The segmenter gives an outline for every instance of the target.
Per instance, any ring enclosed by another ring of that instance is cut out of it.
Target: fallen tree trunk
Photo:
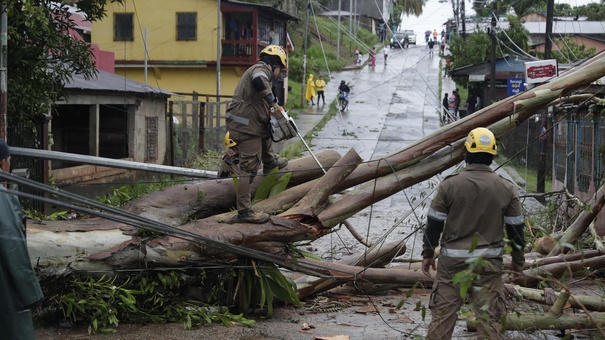
[[[595,196],[588,204],[590,207],[589,211],[584,210],[567,230],[548,255],[550,256],[554,256],[571,249],[574,243],[579,239],[596,217],[603,207],[605,200],[605,185],[602,185],[598,190]]]
[[[541,281],[554,279],[558,280],[565,279],[569,279],[575,276],[585,276],[587,270],[591,271],[605,268],[605,256],[598,256],[574,261],[549,264],[534,268],[524,270],[521,278],[515,280],[515,282],[527,287],[533,287],[539,284]]]
[[[341,182],[330,183],[330,193],[375,179],[381,191],[375,191],[373,181],[363,185],[332,203],[327,203],[327,195],[309,192],[314,184],[304,184],[305,190],[297,190],[298,186],[285,191],[280,199],[288,195],[289,201],[270,198],[264,201],[275,203],[272,207],[280,212],[280,216],[274,216],[269,223],[262,225],[234,224],[217,223],[216,216],[190,222],[182,225],[181,229],[216,240],[276,254],[283,254],[286,244],[300,240],[313,240],[329,232],[331,227],[343,221],[357,211],[412,184],[429,177],[458,162],[463,155],[462,140],[473,127],[493,124],[498,135],[513,128],[521,121],[530,117],[533,111],[561,96],[570,93],[577,88],[587,84],[605,74],[605,60],[603,52],[592,63],[590,69],[581,67],[568,75],[483,109],[477,113],[441,129],[399,152],[378,160],[360,165],[347,177],[343,173],[335,175]],[[229,261],[236,257],[210,245],[190,244],[189,240],[173,237],[162,237],[155,239],[140,238],[135,235],[123,235],[121,230],[114,229],[118,235],[113,243],[109,232],[89,235],[107,242],[91,244],[87,252],[79,252],[79,256],[72,256],[80,262],[89,255],[96,261],[107,261],[107,265],[134,266],[138,262],[160,266],[165,259],[167,265],[189,264],[210,259],[214,261]],[[148,210],[146,216],[160,221],[169,220],[163,213],[163,206],[179,205],[182,212],[188,212],[183,216],[171,215],[173,221],[183,220],[199,214],[200,191],[196,189],[193,194],[189,193],[189,201],[175,204],[167,198],[160,203],[153,203],[153,213]],[[52,254],[52,249],[64,244],[71,244],[78,254],[81,235],[75,235],[73,240],[67,240],[67,235],[56,245],[49,245],[45,238],[50,231],[47,224],[46,233],[42,231],[29,239],[41,237],[36,244],[50,249],[35,251],[31,254]],[[299,208],[283,211],[284,207],[291,207],[308,194],[315,206],[304,213]],[[132,233],[132,227],[114,224],[115,228],[123,228]],[[71,230],[55,226],[50,230]],[[62,224],[69,225],[83,222],[70,221]],[[44,259],[43,263],[52,263],[53,259]],[[322,171],[317,166],[313,166],[314,171]],[[380,178],[389,173],[389,178]],[[392,175],[392,169],[399,171]],[[225,185],[232,190],[233,185]]]
[[[336,262],[336,264],[360,267],[374,267],[372,268],[382,267],[390,263],[392,259],[405,253],[406,249],[404,241],[391,243],[349,256],[341,260]],[[302,299],[307,296],[316,294],[333,288],[343,284],[343,282],[338,280],[334,280],[327,278],[298,274],[292,277],[296,285],[298,297]]]
[[[561,330],[586,328],[590,326],[594,326],[600,331],[601,335],[605,336],[605,332],[600,328],[605,322],[605,313],[593,313],[566,315],[563,314],[563,310],[570,296],[569,292],[566,291],[559,294],[556,299],[550,310],[546,314],[526,313],[510,313],[506,315],[506,322],[503,323],[503,329],[528,331],[535,330]],[[478,320],[467,320],[467,328],[470,330],[476,330]]]
[[[524,299],[548,305],[552,305],[561,294],[560,292],[555,292],[552,288],[540,289],[535,289],[514,285],[507,284],[506,287],[510,292],[514,292],[518,295],[522,296]],[[592,311],[605,312],[605,299],[601,297],[580,295],[571,295],[569,301],[572,308],[581,309],[586,309],[586,311]]]

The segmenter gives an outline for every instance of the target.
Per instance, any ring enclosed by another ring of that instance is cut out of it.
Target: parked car
[[[404,48],[404,40],[405,36],[404,32],[396,32],[391,38],[390,43],[390,47],[392,48],[396,48],[400,47]]]
[[[408,36],[408,40],[410,44],[412,44],[416,45],[416,35],[414,31],[412,30],[405,30],[402,32]]]
[[[401,46],[403,48],[408,46],[404,46],[404,42],[406,35],[408,38],[408,45],[411,44],[416,44],[416,36],[413,30],[406,30],[404,31],[396,32],[391,39],[390,43],[390,47],[393,48],[399,47]]]

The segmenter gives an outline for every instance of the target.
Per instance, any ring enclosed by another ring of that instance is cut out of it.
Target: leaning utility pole
[[[497,6],[495,1],[492,4],[490,38],[491,42],[490,53],[490,76],[489,97],[491,102],[485,104],[489,105],[495,101],[496,65],[496,47],[497,43],[496,34],[496,24]]]
[[[7,139],[7,89],[7,22],[6,5],[1,7],[2,12],[0,16],[0,139]]]

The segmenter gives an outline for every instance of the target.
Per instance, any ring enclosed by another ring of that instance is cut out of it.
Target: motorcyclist
[[[339,89],[340,94],[342,97],[346,102],[348,105],[348,94],[350,93],[350,89],[349,87],[343,79],[340,84],[338,89]]]

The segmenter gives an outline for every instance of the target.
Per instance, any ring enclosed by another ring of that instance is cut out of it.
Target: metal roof
[[[101,70],[97,70],[98,72],[97,76],[89,80],[86,80],[83,75],[78,74],[74,75],[72,80],[65,84],[65,88],[70,90],[89,91],[111,92],[118,93],[126,93],[148,95],[159,95],[167,97],[174,95],[173,93],[166,91],[120,76]]]
[[[257,7],[274,15],[274,16],[281,17],[281,18],[293,21],[299,21],[300,19],[286,12],[280,10],[270,5],[259,4],[239,1],[233,0],[224,0],[225,3],[230,3],[240,5],[248,6]]]
[[[525,73],[525,62],[531,61],[533,60],[516,57],[509,56],[505,56],[496,59],[496,73]],[[461,76],[473,74],[489,74],[490,62],[486,61],[478,64],[465,66],[452,70],[451,75],[454,76]]]
[[[605,35],[605,21],[553,21],[553,34],[583,34],[588,35],[592,34],[601,35]],[[532,34],[545,34],[546,30],[546,22],[525,22],[522,26]],[[506,30],[509,26],[509,22],[500,22],[497,26]]]

